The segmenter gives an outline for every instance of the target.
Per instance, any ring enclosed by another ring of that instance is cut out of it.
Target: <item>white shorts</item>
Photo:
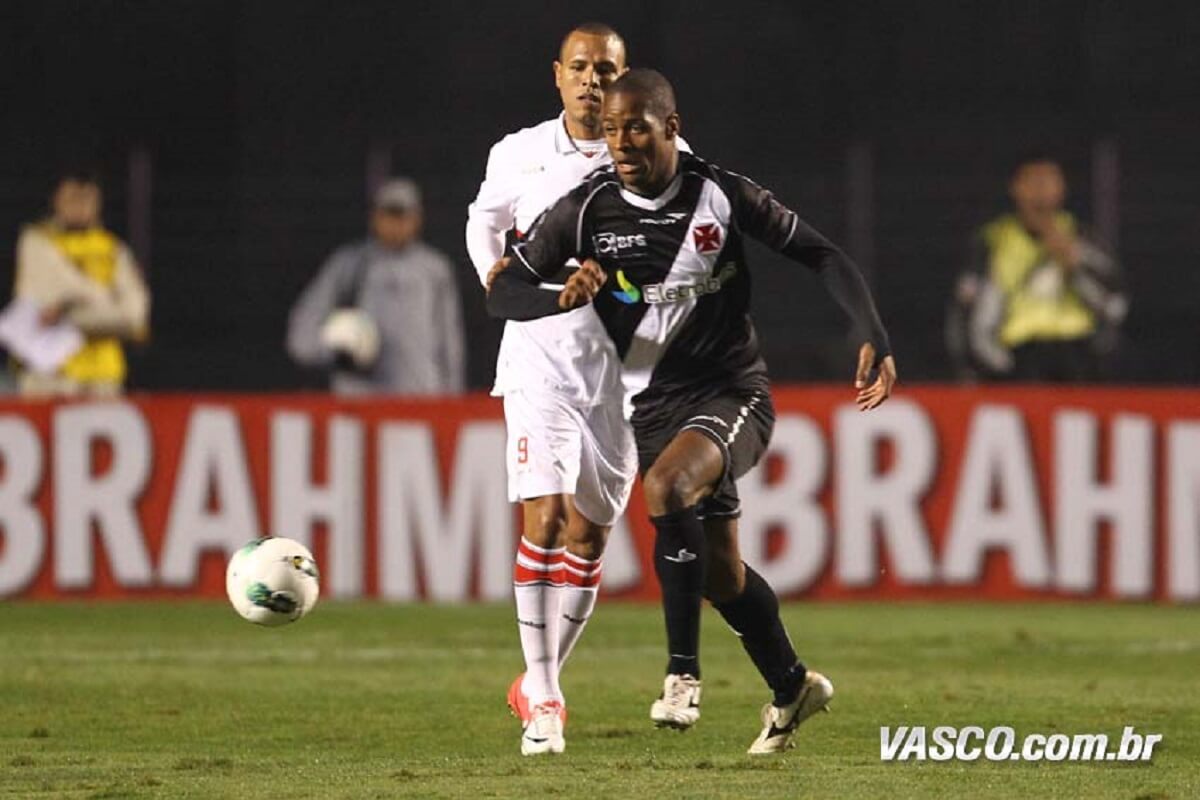
[[[612,525],[624,511],[637,471],[637,457],[632,429],[624,418],[620,401],[581,409],[550,393],[510,392],[504,396],[507,437],[506,460],[510,501],[515,502],[549,495],[571,494],[579,511],[592,522],[601,525]]]

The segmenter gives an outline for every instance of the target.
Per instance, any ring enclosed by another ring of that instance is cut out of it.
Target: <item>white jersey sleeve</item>
[[[515,222],[516,204],[518,186],[511,172],[513,164],[511,157],[506,153],[508,137],[492,146],[489,156],[485,176],[474,201],[469,205],[466,229],[466,243],[470,259],[482,283],[486,281],[488,273],[495,262],[503,256],[506,232],[513,228]]]

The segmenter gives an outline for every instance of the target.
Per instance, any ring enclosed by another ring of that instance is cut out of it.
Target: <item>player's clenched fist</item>
[[[558,304],[560,308],[568,310],[583,306],[592,301],[600,291],[607,279],[606,274],[598,262],[592,259],[585,259],[579,268],[568,279],[559,296]]]

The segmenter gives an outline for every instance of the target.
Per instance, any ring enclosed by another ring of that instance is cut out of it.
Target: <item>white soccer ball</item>
[[[291,539],[275,537],[265,537],[249,542],[235,553],[228,565],[226,575],[226,588],[229,599],[236,611],[248,621],[265,626],[278,626],[299,620],[313,608],[319,596],[319,571],[310,551],[303,545]]]

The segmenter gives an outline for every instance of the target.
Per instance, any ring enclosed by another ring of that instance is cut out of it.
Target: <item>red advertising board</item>
[[[517,518],[506,498],[504,429],[499,402],[487,397],[430,401],[342,400],[316,395],[144,395],[110,403],[0,404],[0,596],[38,598],[221,596],[226,555],[249,538],[268,533],[310,541],[322,566],[325,596],[443,601],[496,600],[509,596]],[[740,482],[742,553],[788,598],[1109,598],[1193,601],[1200,599],[1200,390],[907,387],[880,409],[860,414],[842,387],[781,387],[773,392],[779,418],[768,458]],[[605,555],[605,589],[610,595],[650,599],[657,594],[650,557],[653,534],[637,491]]]

